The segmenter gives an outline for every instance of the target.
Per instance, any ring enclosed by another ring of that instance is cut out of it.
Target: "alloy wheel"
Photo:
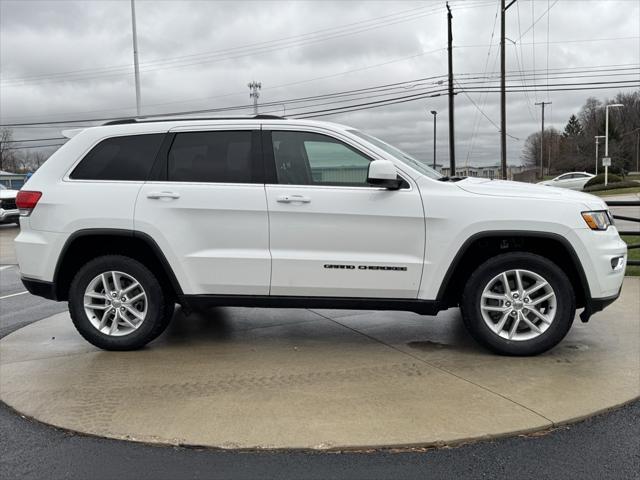
[[[480,309],[485,324],[497,335],[508,340],[519,341],[531,340],[543,334],[550,326],[554,320],[557,309],[557,301],[555,292],[549,283],[541,275],[528,270],[514,269],[500,273],[490,280],[482,292]]]
[[[84,294],[84,306],[85,312],[92,325],[101,333],[111,336],[122,336],[127,335],[138,329],[146,318],[148,306],[147,294],[141,285],[132,275],[119,271],[107,271],[96,276],[89,282]]]

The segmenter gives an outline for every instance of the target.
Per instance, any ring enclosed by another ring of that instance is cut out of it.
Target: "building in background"
[[[0,171],[0,184],[10,189],[19,190],[23,186],[26,181],[26,174],[12,173],[4,171]]]
[[[453,176],[463,176],[496,179],[500,178],[501,174],[501,168],[499,164],[488,166],[469,166],[465,167],[463,166],[456,168],[455,175]],[[507,166],[507,180],[517,180],[519,175],[524,172],[527,168],[523,166],[520,165],[516,166]],[[451,176],[450,167],[444,166],[438,169],[444,176]]]

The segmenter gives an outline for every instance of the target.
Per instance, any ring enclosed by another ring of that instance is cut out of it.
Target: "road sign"
[[[611,166],[611,158],[609,157],[603,157],[602,160],[602,165],[607,167],[610,166]]]

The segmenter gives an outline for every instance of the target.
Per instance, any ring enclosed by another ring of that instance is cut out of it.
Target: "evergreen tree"
[[[572,114],[564,130],[563,135],[565,138],[572,137],[580,137],[583,133],[583,128],[580,122],[575,114]]]

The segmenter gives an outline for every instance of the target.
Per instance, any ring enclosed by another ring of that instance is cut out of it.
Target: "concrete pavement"
[[[450,444],[468,440],[532,431],[570,422],[629,401],[640,396],[639,278],[627,278],[621,299],[585,325],[577,321],[566,340],[550,353],[535,358],[510,358],[494,356],[477,347],[461,327],[457,310],[443,312],[436,318],[407,313],[220,308],[203,315],[184,317],[179,311],[167,333],[140,352],[113,353],[96,350],[78,336],[65,312],[16,331],[0,341],[0,399],[27,416],[64,428],[108,437],[161,443],[215,446],[225,448],[346,448],[379,446]]]

